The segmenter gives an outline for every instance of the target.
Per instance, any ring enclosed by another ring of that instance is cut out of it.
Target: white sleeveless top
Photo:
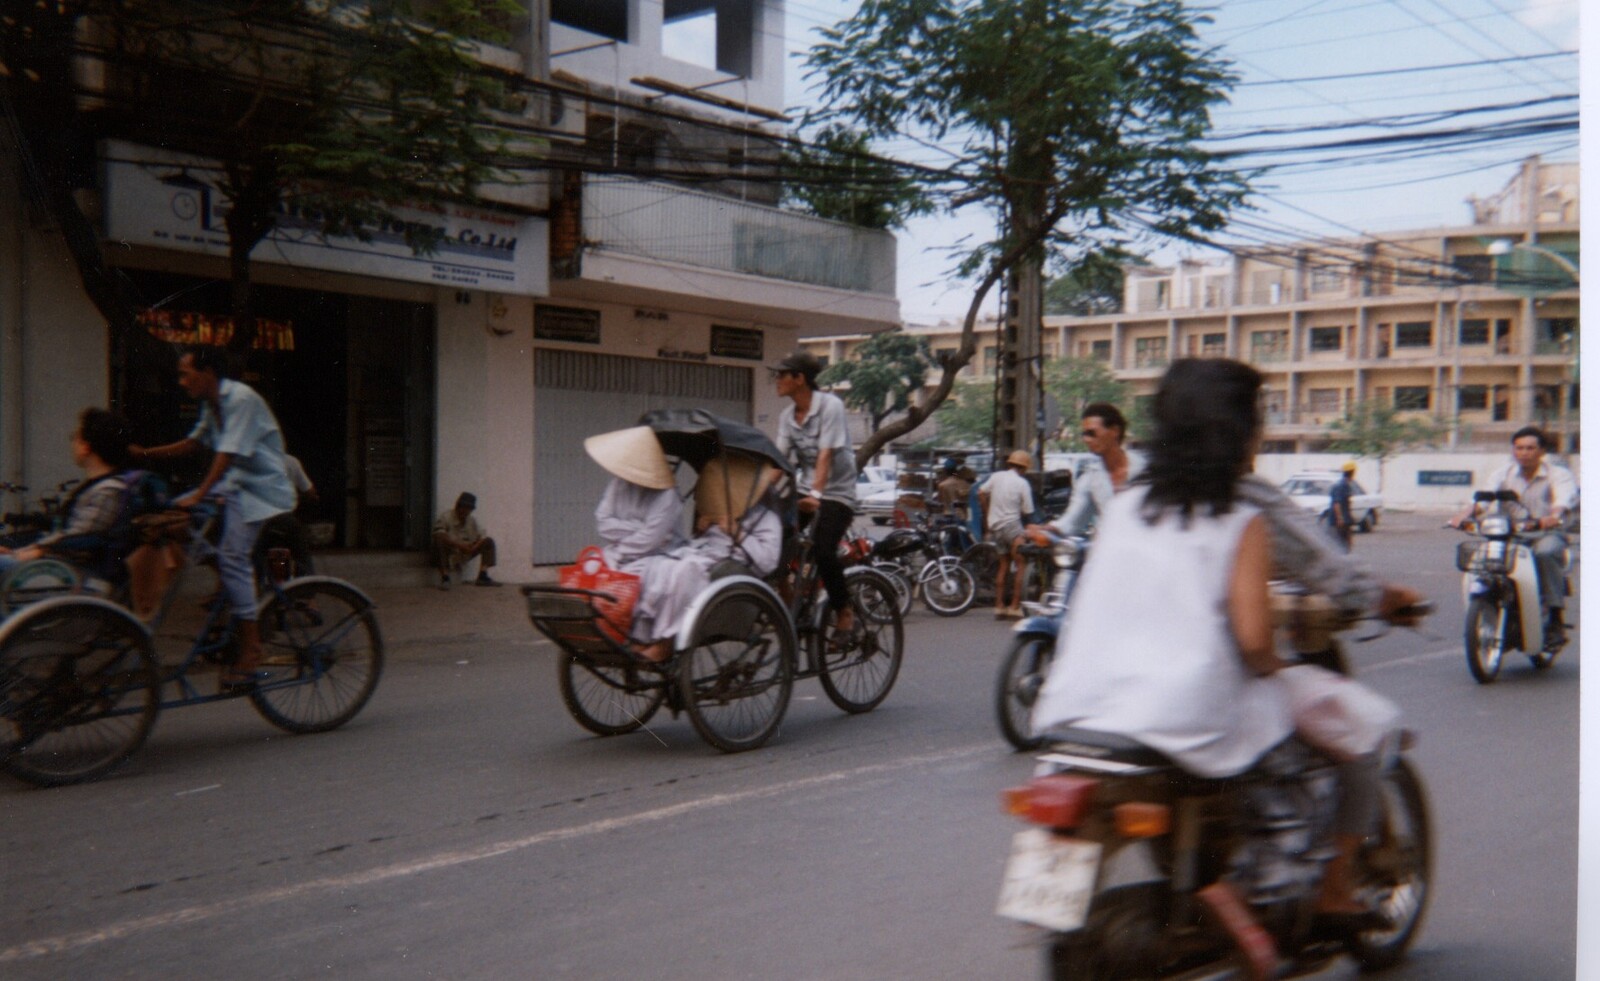
[[[1241,660],[1227,617],[1228,584],[1243,529],[1258,510],[1236,502],[1233,512],[1217,517],[1193,516],[1186,530],[1171,512],[1152,526],[1138,513],[1147,491],[1138,487],[1112,499],[1101,518],[1097,538],[1076,589],[1050,673],[1034,709],[1035,731],[1071,726],[1124,735],[1169,756],[1189,771],[1209,778],[1240,774],[1293,731],[1288,698],[1278,679],[1257,677]]]

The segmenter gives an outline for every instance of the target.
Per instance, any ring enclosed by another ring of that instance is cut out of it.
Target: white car
[[[1327,512],[1330,506],[1330,491],[1343,475],[1332,471],[1304,471],[1293,475],[1281,485],[1281,490],[1298,505],[1320,518]],[[1378,523],[1382,506],[1381,495],[1366,492],[1359,483],[1355,481],[1351,507],[1358,531],[1371,532]]]
[[[894,490],[896,484],[895,473],[892,468],[877,466],[866,466],[859,471],[856,489],[857,502],[863,502],[868,498],[881,492]]]

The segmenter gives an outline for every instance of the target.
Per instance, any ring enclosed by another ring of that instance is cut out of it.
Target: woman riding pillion
[[[1160,751],[1190,771],[1205,777],[1227,777],[1247,772],[1294,733],[1287,692],[1275,674],[1286,665],[1273,650],[1268,584],[1271,563],[1268,522],[1241,492],[1241,482],[1251,468],[1260,437],[1259,373],[1245,364],[1220,359],[1174,361],[1154,402],[1157,428],[1147,469],[1131,490],[1112,499],[1101,519],[1096,548],[1085,567],[1052,669],[1034,711],[1035,730],[1075,727],[1121,734]],[[1331,930],[1367,929],[1376,915],[1357,902],[1348,870],[1356,850],[1377,817],[1377,768],[1365,759],[1341,767],[1342,787],[1335,837],[1337,856],[1328,865],[1316,909]]]
[[[813,523],[813,556],[834,617],[834,636],[830,641],[830,649],[847,649],[853,642],[856,626],[838,546],[852,522],[857,504],[855,493],[857,475],[853,450],[849,440],[845,408],[840,398],[819,390],[816,382],[823,366],[814,355],[799,351],[781,360],[772,370],[778,396],[792,400],[779,419],[776,447],[796,465],[800,497],[797,505],[801,525]]]

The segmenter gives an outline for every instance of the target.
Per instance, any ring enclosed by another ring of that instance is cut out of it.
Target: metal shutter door
[[[534,563],[539,564],[568,564],[582,546],[595,543],[594,509],[610,477],[584,453],[582,443],[587,436],[632,426],[645,411],[657,408],[700,408],[741,422],[751,421],[752,369],[544,349],[535,351],[535,385]],[[692,472],[683,467],[679,488],[686,492],[692,484]]]

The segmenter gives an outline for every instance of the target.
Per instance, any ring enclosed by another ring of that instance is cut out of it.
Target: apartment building
[[[263,328],[244,374],[273,404],[289,442],[323,492],[318,519],[334,525],[335,548],[416,549],[427,543],[432,517],[464,490],[474,490],[506,564],[566,562],[592,535],[592,510],[605,477],[582,453],[583,436],[632,424],[646,407],[698,405],[761,425],[775,421],[780,406],[762,368],[793,348],[801,326],[869,333],[898,323],[894,236],[784,210],[762,159],[778,153],[764,136],[782,135],[784,0],[541,0],[507,23],[509,39],[476,42],[476,57],[515,81],[506,107],[535,158],[510,183],[481,185],[475,201],[401,211],[400,218],[437,226],[443,245],[431,255],[416,255],[386,227],[370,241],[323,235],[313,216],[285,215],[253,254],[255,306]],[[0,126],[0,475],[41,488],[75,474],[65,441],[80,407],[119,399],[155,442],[182,434],[194,410],[174,387],[170,353],[115,336],[88,298],[62,227],[45,208],[25,137]],[[216,133],[198,132],[184,146],[141,140],[140,120],[86,114],[70,121],[92,157],[77,176],[105,261],[144,306],[143,328],[165,343],[205,342],[229,327],[226,203],[217,186]],[[75,53],[69,105],[148,104],[159,65],[143,74]],[[235,77],[208,84],[185,75],[171,95],[191,101],[261,80]],[[73,27],[91,37],[105,25],[86,21]]]
[[[1572,272],[1579,253],[1578,164],[1549,164],[1532,157],[1497,195],[1470,201],[1472,225],[1314,241],[1239,252],[1222,260],[1184,261],[1165,267],[1129,267],[1122,311],[1093,317],[1044,317],[1043,336],[1046,357],[1067,356],[1101,361],[1131,386],[1135,400],[1152,397],[1161,373],[1174,357],[1232,357],[1252,363],[1265,374],[1268,452],[1308,452],[1327,446],[1330,425],[1352,407],[1369,399],[1442,422],[1448,448],[1500,448],[1522,424],[1541,424],[1570,452],[1579,450],[1578,288]],[[979,355],[964,374],[971,379],[993,377],[996,356],[992,323],[981,328]],[[959,329],[949,324],[905,329],[927,338],[934,350],[954,348]],[[832,358],[849,357],[858,337],[812,339],[812,350]]]

